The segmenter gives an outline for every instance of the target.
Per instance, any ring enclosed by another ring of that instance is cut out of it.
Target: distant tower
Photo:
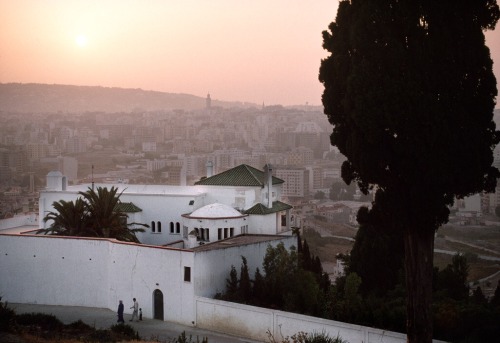
[[[206,103],[206,109],[209,110],[211,109],[211,100],[210,93],[207,94]]]

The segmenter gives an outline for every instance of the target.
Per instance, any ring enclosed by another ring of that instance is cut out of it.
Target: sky
[[[185,93],[205,97],[209,92],[213,100],[238,101],[269,105],[321,105],[322,84],[317,80],[320,63],[328,54],[322,47],[322,33],[335,18],[338,5],[336,0],[254,0],[250,1],[226,0],[0,0],[0,83],[19,82],[133,88],[174,93]],[[496,78],[500,81],[500,29],[487,33],[487,43],[491,50]]]

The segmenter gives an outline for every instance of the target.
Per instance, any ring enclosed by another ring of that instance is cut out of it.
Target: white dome
[[[188,217],[195,218],[226,218],[239,217],[244,216],[240,212],[233,208],[227,205],[218,203],[213,203],[200,208],[192,212]]]

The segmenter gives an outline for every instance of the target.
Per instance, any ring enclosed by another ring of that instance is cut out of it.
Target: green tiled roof
[[[116,209],[117,210],[125,213],[129,213],[142,212],[142,209],[138,207],[134,204],[132,202],[126,203],[121,202],[117,204]]]
[[[264,215],[278,212],[290,209],[292,208],[292,206],[287,204],[280,201],[274,201],[273,204],[272,208],[269,208],[259,203],[255,205],[249,209],[243,212],[246,214],[259,215]]]
[[[195,185],[205,185],[228,186],[258,186],[263,187],[266,181],[264,172],[245,164],[243,164],[226,171],[201,180],[195,183]],[[284,183],[284,180],[278,178],[273,176],[272,181],[273,185]]]

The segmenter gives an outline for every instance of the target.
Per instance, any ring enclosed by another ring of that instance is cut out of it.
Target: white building
[[[9,302],[98,307],[115,310],[119,299],[128,304],[133,297],[137,298],[146,318],[155,318],[189,325],[196,324],[195,298],[200,296],[211,297],[225,290],[226,279],[232,266],[241,266],[241,256],[246,257],[250,270],[261,269],[267,246],[282,243],[288,248],[296,244],[296,238],[291,235],[289,213],[292,207],[280,201],[282,180],[272,176],[272,169],[268,164],[263,172],[245,164],[201,180],[193,186],[95,184],[94,187],[116,187],[121,194],[122,208],[129,216],[128,221],[145,223],[150,226],[146,232],[137,234],[141,244],[121,242],[114,239],[37,235],[36,230],[51,225],[40,220],[37,226],[26,226],[7,230],[0,224],[0,274],[9,276],[0,279],[0,294]],[[75,200],[81,191],[87,191],[92,185],[68,185],[64,176],[59,172],[51,172],[47,177],[47,188],[40,193],[38,218],[43,218],[48,211],[53,211],[52,203],[61,200]]]

